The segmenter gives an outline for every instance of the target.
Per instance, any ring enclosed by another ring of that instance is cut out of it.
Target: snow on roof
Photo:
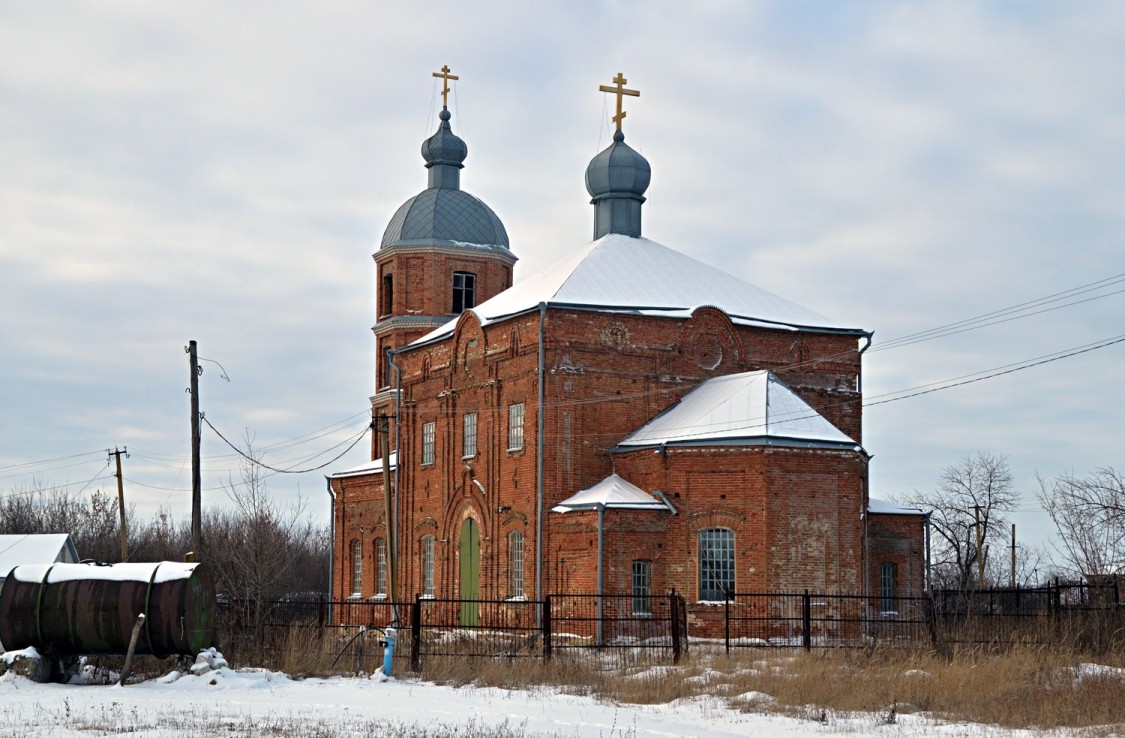
[[[67,562],[74,563],[78,561],[78,554],[68,534],[26,534],[0,535],[0,579],[4,579],[14,567],[24,564],[48,564],[58,562]]]
[[[616,449],[673,444],[701,444],[755,440],[781,445],[788,441],[858,447],[855,442],[824,418],[769,371],[761,370],[718,377],[705,381],[686,395],[677,403],[619,443]]]
[[[595,510],[599,505],[609,509],[667,510],[668,506],[618,475],[613,474],[589,488],[579,492],[555,506],[550,511],[563,513],[574,511]]]
[[[925,514],[923,510],[919,508],[901,506],[893,502],[874,498],[869,498],[868,511],[873,514],[923,515]]]
[[[190,578],[199,563],[194,561],[190,563],[166,561],[160,562],[101,564],[61,563],[53,565],[48,563],[22,565],[11,574],[16,580],[27,583],[42,583],[46,575],[48,584],[72,581],[92,580],[103,581],[133,581],[161,583]]]
[[[651,240],[609,233],[472,309],[484,325],[535,309],[541,303],[558,306],[685,316],[700,306],[715,306],[736,319],[787,329],[799,328],[865,334],[863,330],[828,318]],[[413,343],[425,343],[452,333],[456,323],[456,318]]]
[[[338,472],[329,475],[329,478],[341,478],[371,474],[381,474],[383,470],[383,462],[381,457],[374,460],[352,468]],[[396,469],[397,459],[397,452],[391,452],[388,457],[389,467],[392,471]]]

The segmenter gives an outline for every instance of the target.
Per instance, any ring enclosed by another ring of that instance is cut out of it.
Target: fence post
[[[671,630],[673,659],[674,665],[680,662],[682,650],[681,646],[680,619],[678,609],[678,598],[673,588],[670,598]]]
[[[421,650],[421,639],[422,599],[421,595],[417,595],[412,607],[411,618],[412,644],[411,649],[411,668],[415,673],[420,672]]]
[[[729,596],[725,599],[724,618],[724,641],[726,654],[729,655],[731,650],[730,631],[730,622],[731,618],[730,605],[731,601]]]
[[[551,595],[547,594],[542,604],[543,609],[542,616],[542,633],[544,652],[545,659],[550,659],[552,654],[552,627],[551,604]]]
[[[318,599],[318,610],[317,614],[318,628],[323,628],[325,623],[326,615],[326,609],[325,596],[322,592]]]
[[[806,651],[811,650],[811,599],[807,588],[803,593],[802,604],[803,612],[802,616],[803,634],[803,646]]]

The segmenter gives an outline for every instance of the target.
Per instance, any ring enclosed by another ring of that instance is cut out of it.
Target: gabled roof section
[[[26,564],[49,564],[58,562],[77,563],[79,559],[75,546],[69,534],[10,534],[0,535],[0,579],[4,579],[14,567]]]
[[[721,309],[734,319],[788,330],[810,330],[867,335],[866,331],[828,318],[651,240],[610,233],[472,309],[484,325],[536,309],[542,302],[550,306],[686,317],[697,307],[708,305]],[[414,342],[419,345],[452,333],[454,320]]]
[[[377,474],[381,475],[383,471],[383,462],[382,457],[355,467],[328,475],[329,478],[334,479]],[[397,452],[391,452],[388,456],[389,467],[392,472],[397,468]]]
[[[626,451],[638,448],[666,445],[719,445],[742,444],[844,448],[861,449],[858,445],[794,393],[772,372],[763,370],[719,377],[707,380],[683,397],[680,401],[619,443],[613,451]]]
[[[872,514],[907,515],[923,516],[927,514],[921,508],[902,506],[894,502],[875,498],[869,498],[868,505],[868,511]]]
[[[573,511],[596,510],[599,506],[608,509],[658,510],[670,510],[667,505],[615,473],[591,487],[581,491],[563,501],[551,509],[552,512],[564,513]]]

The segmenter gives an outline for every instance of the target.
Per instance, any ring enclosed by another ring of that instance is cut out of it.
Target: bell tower
[[[372,329],[376,338],[375,393],[371,398],[373,417],[383,414],[394,416],[395,378],[387,353],[406,345],[511,286],[516,256],[510,251],[508,237],[502,222],[484,202],[460,188],[460,175],[468,152],[466,143],[452,132],[448,105],[449,81],[458,79],[446,65],[432,76],[442,79],[442,106],[438,130],[422,144],[421,151],[428,174],[427,188],[404,203],[392,217],[373,256],[376,266],[376,321]]]

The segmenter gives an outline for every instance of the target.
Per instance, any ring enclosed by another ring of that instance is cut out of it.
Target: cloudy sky
[[[426,186],[419,145],[434,129],[440,103],[432,73],[446,63],[460,76],[451,99],[454,129],[470,146],[461,185],[488,203],[506,223],[521,279],[589,241],[593,223],[582,175],[588,160],[609,142],[612,100],[596,90],[620,70],[642,96],[627,101],[626,135],[653,165],[644,235],[825,314],[876,332],[865,358],[865,396],[873,403],[1054,357],[1046,364],[866,409],[865,445],[872,454],[872,495],[887,498],[934,488],[944,467],[977,450],[1008,455],[1025,504],[1014,518],[1031,542],[1048,531],[1034,496],[1036,476],[1124,465],[1123,343],[1065,356],[1125,336],[1125,6],[1115,2],[697,2],[445,3],[340,2],[0,3],[0,495],[35,484],[81,492],[115,489],[104,449],[126,446],[125,491],[142,516],[165,506],[179,517],[190,511],[188,340],[199,341],[202,408],[210,422],[232,441],[250,433],[269,464],[287,468],[317,467],[340,453],[365,426],[374,368],[372,252],[396,207]],[[233,452],[204,428],[204,504],[222,503],[220,483],[239,468]],[[279,499],[307,498],[310,514],[328,519],[323,471],[269,477]],[[926,331],[1029,304],[945,337]],[[366,440],[326,471],[365,462]]]

